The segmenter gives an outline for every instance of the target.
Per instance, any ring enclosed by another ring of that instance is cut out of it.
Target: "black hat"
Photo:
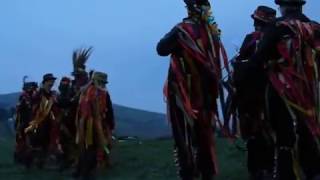
[[[253,19],[262,21],[266,23],[272,22],[272,21],[276,19],[276,10],[273,9],[269,7],[265,6],[259,6],[251,16]]]
[[[71,79],[67,77],[63,77],[60,82],[61,83],[66,84],[70,84],[71,83]]]
[[[43,78],[42,82],[45,82],[51,80],[56,80],[57,78],[52,75],[54,74],[50,73],[48,73],[44,75]]]
[[[188,8],[193,8],[194,6],[209,5],[210,5],[210,2],[207,0],[184,0],[184,1]]]
[[[296,5],[301,6],[305,4],[307,2],[304,0],[275,0],[275,3],[279,5]]]
[[[25,82],[23,85],[23,90],[27,91],[26,90],[34,89],[38,88],[38,86],[37,82]]]

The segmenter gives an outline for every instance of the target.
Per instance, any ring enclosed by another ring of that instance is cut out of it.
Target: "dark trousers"
[[[247,158],[247,164],[248,170],[251,175],[259,176],[259,173],[262,173],[262,171],[266,171],[270,174],[273,170],[273,165],[274,151],[274,147],[272,143],[268,140],[261,134],[259,135],[255,135],[251,137],[251,138],[247,140],[247,149],[248,153]]]
[[[236,99],[239,116],[240,124],[241,135],[244,140],[247,141],[247,167],[251,177],[254,179],[261,179],[261,176],[270,175],[273,170],[274,146],[273,140],[267,133],[267,125],[264,119],[262,119],[262,114],[265,110],[265,102],[264,93],[265,91],[251,85],[250,88],[242,86],[238,88]]]
[[[45,121],[41,126],[34,131],[27,134],[27,143],[30,147],[27,151],[26,155],[27,163],[28,161],[27,166],[31,166],[35,160],[37,161],[36,165],[40,168],[44,168],[43,167],[46,161],[46,159],[49,153],[50,136],[49,131],[50,133],[50,126],[49,122]]]
[[[83,148],[81,152],[80,153],[79,160],[76,171],[76,176],[81,178],[83,180],[94,180],[95,178],[95,173],[97,166],[97,147],[96,147],[92,145],[87,148]]]
[[[63,133],[61,133],[60,140],[63,152],[62,156],[61,157],[61,170],[64,170],[71,167],[73,163],[74,164],[75,163],[77,155],[78,154],[77,147],[74,141],[74,138]]]
[[[270,88],[268,92],[269,106],[269,110],[270,114],[269,119],[276,136],[276,146],[278,158],[275,162],[277,166],[279,178],[281,180],[295,180],[296,178],[294,174],[293,167],[293,163],[294,159],[293,152],[296,142],[298,146],[298,161],[307,179],[311,179],[315,175],[320,173],[320,156],[316,146],[316,143],[313,138],[305,123],[305,119],[298,116],[297,117],[298,113],[293,113],[297,116],[296,123],[294,120],[289,111],[287,106],[274,89]]]
[[[201,173],[202,180],[211,180],[214,175],[214,165],[211,159],[211,154],[209,144],[213,137],[213,130],[210,124],[200,124],[203,117],[199,117],[198,121],[193,123],[195,123],[193,128],[189,126],[184,119],[184,113],[180,109],[176,107],[175,101],[171,99],[169,108],[170,112],[170,117],[174,140],[175,140],[176,162],[177,160],[179,174],[182,180],[191,180],[200,175]],[[189,145],[185,142],[188,141]]]

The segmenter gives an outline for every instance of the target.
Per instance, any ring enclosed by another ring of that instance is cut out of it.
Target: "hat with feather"
[[[184,0],[185,3],[187,7],[190,11],[198,11],[199,7],[204,6],[210,6],[210,2],[207,0]]]
[[[23,79],[23,88],[21,88],[25,91],[27,91],[33,89],[37,89],[38,87],[38,83],[33,81],[27,81],[28,77],[29,76],[24,76]]]
[[[72,75],[87,74],[86,69],[86,65],[85,65],[90,56],[92,52],[92,47],[88,47],[90,48],[85,49],[87,48],[82,49],[78,49],[73,52],[72,61],[73,59],[73,70]]]

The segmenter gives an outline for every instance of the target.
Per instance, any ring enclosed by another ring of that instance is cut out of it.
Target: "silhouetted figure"
[[[247,76],[253,76],[255,71],[261,71],[265,73],[270,83],[266,90],[267,107],[268,113],[267,115],[272,131],[269,133],[273,135],[276,147],[275,149],[274,166],[275,173],[274,176],[282,180],[292,180],[304,176],[308,179],[319,179],[320,169],[319,136],[320,138],[319,111],[319,73],[318,69],[320,44],[320,28],[319,24],[311,20],[302,13],[302,6],[306,2],[303,0],[274,0],[280,7],[282,17],[277,19],[272,26],[266,30],[258,48],[257,52],[251,59],[247,69]]]
[[[257,71],[255,75],[244,79],[241,75],[246,73],[246,69],[241,65],[249,63],[248,59],[253,56],[256,51],[260,41],[263,36],[263,32],[276,18],[276,10],[265,6],[259,6],[252,15],[254,22],[255,31],[246,36],[242,45],[239,53],[234,64],[234,69],[233,80],[236,91],[234,98],[234,102],[236,106],[236,110],[235,113],[238,113],[240,124],[241,136],[247,143],[248,156],[247,165],[250,176],[252,180],[263,180],[271,176],[273,169],[273,142],[271,137],[265,135],[268,130],[268,126],[265,121],[265,97],[264,97],[267,80],[263,73]]]
[[[216,102],[218,95],[218,85],[221,78],[221,70],[220,66],[221,56],[226,60],[223,46],[220,40],[220,31],[217,26],[211,13],[211,8],[210,3],[206,0],[185,0],[188,12],[188,17],[178,24],[167,34],[160,41],[157,46],[158,55],[165,56],[171,55],[170,65],[167,83],[165,89],[165,94],[167,98],[168,115],[172,126],[173,135],[175,142],[175,153],[179,167],[179,173],[181,178],[185,180],[193,179],[200,176],[203,180],[208,179],[212,179],[217,172],[217,167],[214,138],[214,131],[217,115],[217,107]]]
[[[20,95],[18,103],[16,107],[15,129],[16,133],[16,141],[14,154],[14,158],[15,162],[20,163],[24,165],[29,166],[28,159],[28,153],[30,144],[29,144],[26,133],[24,132],[25,128],[27,128],[32,118],[32,111],[33,101],[32,101],[34,96],[37,91],[38,86],[36,82],[25,82],[26,77],[25,79],[24,77],[23,87],[21,95]]]
[[[76,122],[77,126],[77,134],[76,141],[80,149],[80,154],[76,172],[74,173],[74,177],[80,177],[87,180],[95,179],[95,172],[98,166],[103,165],[103,163],[108,163],[112,142],[112,132],[115,127],[112,104],[109,93],[106,88],[107,80],[107,74],[100,72],[94,72],[92,75],[91,80],[87,86],[83,88],[80,95],[78,111],[78,118]]]

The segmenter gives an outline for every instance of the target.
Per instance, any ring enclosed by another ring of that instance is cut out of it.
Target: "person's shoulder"
[[[278,35],[282,35],[287,34],[291,32],[290,23],[290,19],[289,19],[285,17],[280,17],[276,19],[272,25],[270,25],[268,31],[271,31],[278,34]]]
[[[284,24],[288,23],[289,21],[290,20],[286,17],[280,17],[276,18],[272,23],[270,23],[268,27],[271,28],[269,27],[277,28],[283,25]]]
[[[308,18],[306,15],[302,14],[297,14],[287,17],[281,17],[276,20],[276,25],[275,27],[278,31],[283,32],[287,32],[285,33],[291,32],[291,28],[295,26],[300,23],[300,24],[304,24],[306,23],[310,25],[314,30],[316,29],[320,29],[320,24],[317,22]]]
[[[245,39],[253,39],[254,37],[254,35],[255,37],[257,33],[258,32],[254,31],[253,32],[246,34]]]
[[[51,93],[53,96],[58,96],[59,95],[58,91],[54,90],[52,90]]]
[[[33,93],[33,98],[39,98],[43,95],[44,91],[42,88],[38,90]]]
[[[286,25],[291,23],[293,21],[308,22],[306,23],[310,22],[314,22],[316,21],[312,21],[310,18],[303,14],[297,13],[295,14],[293,14],[277,18],[275,21],[276,26]]]
[[[193,19],[189,18],[184,18],[183,20],[175,25],[174,28],[182,29],[186,29],[193,28],[198,26],[198,22],[197,24]]]
[[[257,31],[253,31],[253,32],[246,34],[244,40],[244,44],[248,43],[254,40],[255,39],[259,39],[259,38],[261,34],[261,32]]]
[[[195,24],[195,21],[193,19],[189,18],[184,18],[181,22],[177,23],[181,25],[190,24]]]
[[[310,20],[310,23],[314,26],[319,28],[320,27],[320,23],[314,20]]]
[[[286,17],[282,17],[284,16],[280,17],[277,17],[274,21],[274,23],[278,23],[279,22],[287,20],[286,19]]]
[[[27,92],[23,91],[22,91],[19,96],[19,98],[24,98],[29,94]]]

